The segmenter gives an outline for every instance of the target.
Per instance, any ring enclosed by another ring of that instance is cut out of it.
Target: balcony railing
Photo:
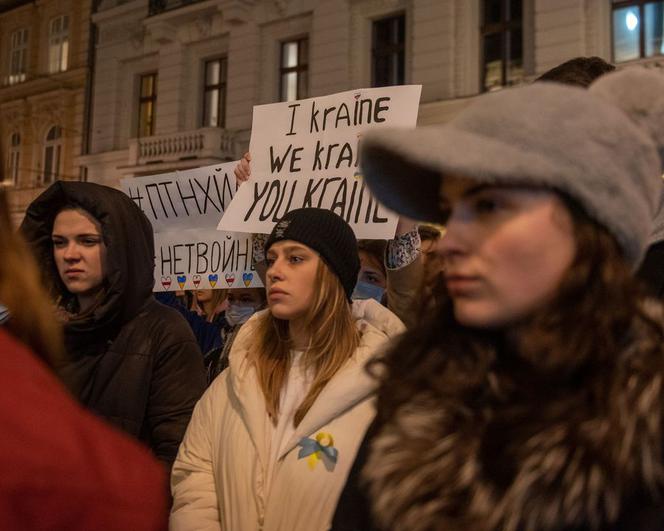
[[[171,162],[199,158],[212,158],[220,160],[234,160],[234,142],[233,135],[224,129],[216,128],[202,128],[196,130],[141,138],[131,139],[129,143],[129,164],[134,166],[162,162]]]

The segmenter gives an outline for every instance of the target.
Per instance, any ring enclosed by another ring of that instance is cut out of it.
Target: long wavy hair
[[[305,329],[308,333],[309,343],[302,357],[305,370],[315,375],[309,391],[296,411],[293,421],[295,426],[299,424],[322,390],[330,380],[355,351],[359,343],[359,335],[352,318],[351,308],[341,283],[337,277],[321,259],[318,266],[315,279],[316,286],[314,298],[305,316]],[[271,312],[266,312],[257,324],[258,347],[253,360],[257,371],[258,381],[264,396],[268,413],[274,423],[278,419],[281,393],[290,368],[290,353],[293,348],[289,333],[289,322],[273,316]]]
[[[61,328],[55,316],[55,309],[48,294],[42,289],[39,269],[27,246],[20,236],[13,230],[9,210],[5,189],[0,185],[0,302],[8,308],[11,318],[2,326],[29,347],[41,358],[49,364],[55,363],[63,357],[62,335]]]
[[[592,220],[570,199],[563,198],[573,220],[576,243],[576,253],[572,264],[563,277],[553,300],[535,312],[513,333],[465,327],[455,319],[452,302],[443,283],[439,287],[439,301],[434,311],[420,317],[418,326],[410,330],[380,359],[369,370],[382,382],[378,394],[378,425],[386,424],[398,409],[419,393],[428,393],[434,396],[472,399],[480,396],[492,366],[501,355],[514,355],[541,374],[573,386],[582,381],[584,374],[613,365],[625,347],[636,318],[644,323],[644,328],[660,345],[664,340],[663,327],[646,315],[643,306],[644,292],[623,257],[616,240],[601,226]]]

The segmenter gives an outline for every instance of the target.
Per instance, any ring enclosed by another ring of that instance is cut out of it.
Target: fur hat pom
[[[595,95],[619,108],[629,116],[631,120],[647,133],[656,146],[659,154],[663,172],[664,167],[664,74],[654,70],[641,67],[632,67],[600,77],[596,82],[591,85],[589,90]]]

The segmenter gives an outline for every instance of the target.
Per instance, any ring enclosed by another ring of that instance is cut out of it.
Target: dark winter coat
[[[81,402],[106,419],[148,444],[159,458],[168,464],[172,463],[196,402],[205,388],[205,376],[201,354],[194,337],[185,320],[173,310],[156,302],[152,296],[154,257],[153,233],[150,223],[138,207],[125,195],[117,190],[91,183],[71,182],[56,182],[37,198],[28,208],[21,230],[33,248],[56,297],[60,297],[62,306],[70,307],[73,298],[61,281],[54,263],[51,236],[54,218],[64,205],[80,205],[101,223],[103,239],[107,248],[105,269],[106,275],[104,294],[91,315],[83,319],[70,319],[65,325],[65,342],[68,359],[57,368],[58,373],[72,392]]]
[[[414,395],[381,428],[372,427],[362,445],[339,502],[332,527],[333,531],[437,531],[661,531],[664,527],[664,362],[660,340],[645,332],[645,323],[635,323],[633,330],[625,330],[626,347],[616,362],[584,376],[583,385],[572,382],[559,386],[527,377],[528,369],[495,370],[482,395],[460,396],[452,390],[444,396],[431,390]],[[649,305],[650,316],[660,323],[664,318],[661,306]]]
[[[223,314],[218,314],[211,323],[204,317],[189,309],[179,301],[174,292],[159,292],[154,295],[157,301],[174,309],[185,318],[193,332],[201,351],[204,355],[214,349],[219,349],[223,348],[223,344],[222,335],[224,330],[228,325]]]

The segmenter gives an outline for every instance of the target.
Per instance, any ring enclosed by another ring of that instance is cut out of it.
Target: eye
[[[268,267],[270,267],[274,264],[275,260],[275,258],[271,256],[267,256],[269,257],[266,257],[265,262]]]
[[[295,255],[291,255],[289,258],[290,263],[299,263],[303,261],[303,258],[299,256]]]
[[[503,206],[501,201],[499,199],[492,197],[480,197],[475,200],[473,207],[474,206],[475,211],[481,214],[489,214],[497,211]]]
[[[53,238],[52,241],[53,246],[57,248],[64,247],[62,246],[66,245],[66,240],[65,240],[61,238]]]
[[[96,245],[100,243],[101,242],[100,238],[94,237],[85,237],[81,239],[81,243],[85,246],[91,247]]]

